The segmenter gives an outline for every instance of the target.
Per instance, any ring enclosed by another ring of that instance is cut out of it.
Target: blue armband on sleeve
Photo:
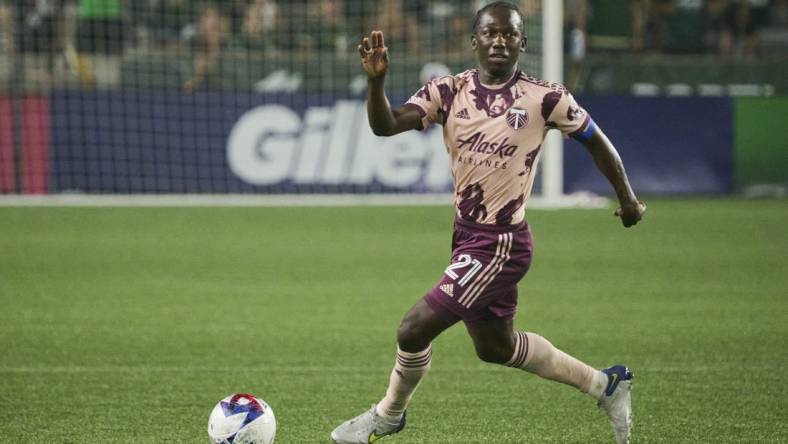
[[[569,135],[576,140],[582,143],[586,142],[593,136],[597,129],[595,122],[589,116],[585,129],[580,129]]]

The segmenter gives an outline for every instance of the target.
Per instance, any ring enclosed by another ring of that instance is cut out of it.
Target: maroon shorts
[[[436,313],[446,320],[454,322],[460,320],[470,323],[491,319],[512,319],[516,311],[517,301],[517,284],[526,273],[530,266],[533,247],[531,233],[525,220],[520,224],[505,227],[482,225],[460,219],[456,219],[454,227],[451,262],[438,282],[427,294],[424,299]]]

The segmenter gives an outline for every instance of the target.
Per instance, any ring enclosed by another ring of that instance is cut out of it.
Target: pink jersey
[[[583,134],[592,124],[588,115],[563,86],[537,79],[516,71],[512,79],[501,86],[487,87],[480,83],[477,70],[473,69],[456,75],[439,78],[428,83],[409,99],[405,106],[414,107],[421,113],[423,129],[434,123],[443,125],[444,142],[451,159],[455,193],[454,202],[458,217],[481,224],[509,225],[521,222],[524,218],[525,203],[531,192],[541,148],[546,132],[550,129],[557,129],[567,135]]]

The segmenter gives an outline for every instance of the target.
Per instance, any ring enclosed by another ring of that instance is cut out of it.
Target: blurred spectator
[[[311,44],[311,38],[309,34],[309,17],[312,12],[309,7],[310,0],[292,0],[285,2],[277,2],[277,12],[274,29],[274,38],[276,49],[292,56],[305,53],[309,51]]]
[[[463,60],[464,57],[471,57],[470,42],[470,37],[472,32],[471,25],[468,20],[467,4],[466,8],[458,7],[453,10],[448,22],[448,34],[451,38],[443,38],[445,46],[443,49],[451,59],[456,59]]]
[[[9,52],[19,51],[27,53],[46,54],[51,54],[63,48],[63,11],[66,0],[44,0],[20,2],[0,1],[0,28],[6,48]],[[14,14],[13,6],[17,7],[17,15]]]
[[[728,5],[723,16],[723,29],[720,40],[720,54],[725,55],[732,55],[742,57],[751,57],[757,53],[759,44],[758,37],[758,30],[765,24],[768,4],[768,0],[732,0]]]
[[[770,7],[769,15],[771,18],[771,26],[777,27],[788,28],[788,0],[772,0]]]
[[[148,0],[148,8],[143,14],[143,24],[146,28],[148,36],[154,45],[153,46],[166,48],[177,47],[183,38],[184,32],[187,27],[192,21],[192,7],[189,0]]]
[[[632,0],[631,5],[631,49],[635,52],[640,52],[644,50],[646,46],[646,40],[647,30],[649,23],[650,4],[649,0]]]
[[[580,78],[583,61],[586,55],[587,29],[588,5],[587,0],[566,0],[564,12],[564,29],[566,37],[565,41],[568,55],[567,59],[568,73],[566,84],[572,89],[576,88]]]
[[[321,55],[317,64],[349,55],[357,40],[374,29],[382,29],[394,56],[406,58],[402,72],[423,66],[425,62],[440,62],[452,68],[473,57],[469,49],[470,25],[467,15],[490,0],[225,0],[0,0],[0,78],[21,77],[27,86],[51,85],[55,79],[67,84],[77,76],[85,86],[117,87],[120,80],[120,65],[124,61],[124,79],[165,78],[167,87],[179,86],[186,90],[210,89],[256,77],[273,68],[302,69],[315,51]],[[572,87],[581,77],[581,63],[588,52],[651,51],[662,53],[713,54],[735,57],[784,57],[788,43],[788,0],[564,0],[567,83]],[[528,45],[536,49],[541,31],[541,6],[545,0],[511,0],[519,5],[528,23],[526,33],[532,37]],[[151,43],[127,52],[136,35]],[[181,46],[189,47],[188,60],[178,56]],[[25,54],[24,58],[4,57],[5,53]],[[176,75],[172,72],[188,72],[191,65],[193,76]],[[13,69],[24,65],[23,71]]]
[[[564,28],[568,38],[566,39],[570,63],[579,63],[584,59],[586,50],[586,34],[587,28],[588,6],[587,0],[566,0],[564,12]]]
[[[463,56],[470,56],[470,37],[472,33],[468,16],[475,13],[476,2],[465,0],[439,0],[425,3],[415,10],[420,12],[417,16],[419,20],[420,34],[419,36],[422,40],[423,51],[434,60],[443,57],[455,61],[461,60]]]
[[[704,0],[675,0],[671,3],[666,16],[666,34],[662,44],[665,51],[677,53],[702,53],[705,49],[704,12]]]
[[[707,53],[717,53],[720,49],[720,44],[725,26],[724,24],[725,20],[724,18],[728,0],[706,0],[704,6],[704,27],[705,33],[704,42]]]
[[[76,48],[78,54],[74,57],[81,83],[85,87],[116,87],[120,81],[121,55],[124,49],[126,31],[123,20],[123,0],[77,0],[77,11]]]
[[[633,21],[634,17],[631,11],[637,10],[636,5],[631,0],[589,0],[584,2],[574,2],[574,7],[581,11],[586,10],[585,14],[581,12],[570,15],[570,24],[575,31],[574,36],[578,44],[570,45],[570,53],[575,52],[575,59],[579,60],[583,54],[582,48],[583,22],[585,22],[588,47],[595,50],[624,52],[633,46]]]
[[[371,19],[366,28],[370,30],[382,30],[387,41],[389,47],[403,48],[396,51],[401,54],[416,55],[421,53],[420,31],[416,17],[410,16],[406,11],[404,6],[403,0],[381,0],[378,4],[377,15]]]
[[[123,20],[123,0],[78,0],[77,19],[77,48],[80,53],[87,54],[121,54],[124,48],[124,42],[125,30]]]
[[[671,6],[672,0],[632,0],[630,13],[631,19],[631,37],[630,48],[635,52],[639,52],[652,49],[661,49],[664,38],[664,18]]]
[[[234,31],[240,44],[246,48],[270,52],[275,49],[275,36],[277,11],[277,7],[273,0],[253,0],[248,3],[244,1],[244,9],[238,9],[237,12],[242,14],[235,20],[238,20],[238,29]]]
[[[228,46],[230,39],[230,27],[229,20],[216,4],[206,3],[200,7],[197,35],[193,45],[194,51],[192,78],[183,85],[184,91],[191,91],[204,88],[212,88],[220,84],[221,56],[223,50]]]
[[[737,55],[750,56],[756,53],[758,48],[758,29],[766,24],[768,14],[769,0],[638,0],[636,6],[638,19],[633,14],[633,48],[643,47],[644,39],[653,48],[661,52],[688,53],[717,52],[724,55]],[[643,9],[648,11],[647,37],[635,29],[641,28]]]
[[[47,55],[51,57],[57,52],[63,50],[63,11],[66,0],[40,0],[38,1],[16,2],[21,9],[20,15],[16,21],[21,25],[21,29],[14,33],[18,40],[15,48],[21,52]]]
[[[7,0],[0,0],[0,51],[10,53],[14,51],[14,14],[11,5],[9,5]]]
[[[704,30],[706,5],[716,0],[632,0],[631,5],[631,47],[633,51],[654,50],[660,52],[689,53],[696,53],[703,52],[707,44]]]
[[[54,79],[57,62],[63,60],[62,56],[66,47],[66,37],[65,14],[66,0],[39,0],[37,1],[0,1],[0,36],[2,40],[1,49],[8,53],[17,53],[26,54],[25,63],[25,79],[28,84],[34,87],[47,87]]]
[[[244,22],[246,21],[247,15],[251,6],[252,0],[224,0],[223,2],[219,1],[215,1],[215,4],[220,7],[224,14],[227,16],[229,24],[229,32],[234,36],[240,35],[242,33]]]
[[[309,23],[308,30],[311,48],[320,52],[333,52],[338,55],[346,56],[349,48],[348,39],[348,32],[343,13],[343,4],[342,0],[313,0],[309,10],[313,11],[308,18]]]

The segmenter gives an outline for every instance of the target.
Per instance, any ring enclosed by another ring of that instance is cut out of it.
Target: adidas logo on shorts
[[[449,283],[448,283],[441,285],[439,288],[446,294],[451,297],[453,297],[453,284]]]
[[[462,110],[455,114],[455,117],[458,118],[470,120],[470,116],[468,112],[467,108],[462,109]]]

